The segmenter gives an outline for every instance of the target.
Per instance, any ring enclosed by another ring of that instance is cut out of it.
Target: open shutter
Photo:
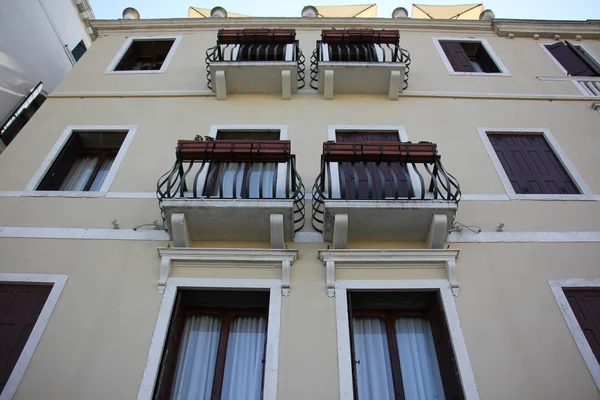
[[[579,57],[596,76],[600,76],[600,66],[592,56],[588,53],[581,47],[576,47],[567,41],[565,41],[567,47]]]
[[[595,76],[595,74],[566,43],[559,42],[554,44],[545,46],[553,56],[563,67],[570,76]]]
[[[41,182],[37,188],[37,190],[59,190],[66,177],[77,159],[81,153],[82,145],[80,136],[76,134],[71,134],[71,136],[57,157]]]
[[[165,343],[160,367],[154,393],[153,400],[166,400],[170,398],[174,374],[178,356],[180,339],[184,321],[184,311],[181,304],[182,300],[181,292],[178,292],[176,300],[173,308],[172,315]]]
[[[439,293],[434,293],[428,302],[428,312],[434,340],[446,400],[457,400],[464,399],[464,394],[462,388],[448,329],[445,316],[439,296]]]
[[[598,361],[600,362],[600,290],[586,289],[574,289],[564,289],[565,294],[581,328],[584,333],[591,348]]]
[[[472,65],[466,53],[459,42],[449,42],[445,41],[440,43],[441,46],[451,65],[456,72],[476,72],[475,68]]]

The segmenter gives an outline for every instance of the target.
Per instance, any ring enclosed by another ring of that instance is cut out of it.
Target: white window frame
[[[485,38],[450,37],[433,37],[432,40],[436,49],[438,52],[447,70],[450,75],[477,76],[497,76],[508,77],[512,76],[506,67],[494,51]],[[473,72],[466,72],[454,71],[452,66],[441,46],[440,41],[465,42],[480,43],[494,62],[500,71],[499,73]]]
[[[52,288],[41,311],[25,345],[11,374],[0,396],[0,400],[8,400],[12,399],[20,384],[52,314],[68,278],[67,275],[32,274],[10,273],[0,273],[0,283],[46,284],[52,284]]]
[[[406,130],[404,126],[372,125],[328,125],[328,132],[327,141],[336,141],[336,135],[337,131],[391,131],[389,132],[397,131],[400,142],[407,142],[408,138]],[[332,197],[335,199],[339,199],[341,195],[339,168],[339,163],[330,163],[331,175]],[[414,198],[422,196],[420,192],[421,188],[415,183],[420,181],[418,175],[413,170],[409,170],[409,174],[413,185]],[[423,190],[426,190],[425,198],[433,198],[433,194],[428,192],[425,187]]]
[[[183,36],[138,36],[136,37],[131,37],[127,38],[123,45],[109,64],[103,74],[150,74],[165,73]],[[116,71],[114,70],[134,41],[152,41],[154,40],[174,40],[174,41],[160,69],[161,70],[132,70]]]
[[[154,391],[159,368],[162,360],[162,355],[178,288],[213,289],[262,289],[269,290],[269,303],[266,350],[265,355],[263,390],[263,400],[276,400],[278,387],[279,340],[281,327],[281,309],[282,285],[281,280],[273,279],[214,279],[192,278],[168,278],[157,321],[149,350],[148,357],[138,395],[138,400],[149,400],[153,398]]]
[[[336,280],[335,286],[336,318],[340,400],[354,400],[351,349],[350,345],[351,341],[349,329],[349,320],[347,296],[347,291],[352,289],[377,291],[384,290],[412,291],[421,289],[425,290],[438,289],[440,294],[448,327],[451,344],[456,358],[456,362],[463,391],[467,400],[478,400],[479,398],[472,369],[453,296],[448,280]]]
[[[250,131],[279,130],[279,140],[288,140],[288,125],[211,125],[208,135],[216,140],[219,130],[240,131]],[[286,178],[287,167],[286,163],[278,163],[277,168],[277,183],[276,192],[277,198],[284,198],[287,176]],[[202,194],[203,193],[211,163],[207,163],[207,166],[198,177],[198,193]],[[194,195],[190,192],[186,192],[186,195],[191,197]]]
[[[585,183],[575,167],[557,141],[549,130],[545,128],[506,128],[478,127],[477,130],[484,146],[501,181],[509,198],[509,199],[526,200],[595,200],[595,197],[590,189]],[[527,135],[535,133],[543,135],[546,141],[581,193],[580,195],[558,194],[517,194],[514,189],[487,135],[489,133],[501,134],[522,134]]]
[[[568,327],[587,366],[598,389],[600,389],[600,366],[584,334],[563,290],[565,288],[583,288],[600,289],[600,279],[551,279],[548,282],[554,296],[562,313]]]
[[[21,196],[40,197],[103,197],[107,194],[112,183],[138,128],[138,125],[86,125],[74,126],[67,126],[50,151],[30,181]],[[53,163],[63,149],[71,135],[77,132],[106,132],[109,131],[127,131],[127,134],[103,183],[98,191],[44,191],[36,189],[49,171]]]

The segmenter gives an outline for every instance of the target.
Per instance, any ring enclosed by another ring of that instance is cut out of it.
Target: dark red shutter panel
[[[175,370],[178,358],[179,347],[183,326],[185,322],[185,314],[181,305],[182,299],[182,294],[178,292],[175,302],[161,360],[161,366],[159,371],[154,393],[154,400],[166,400],[170,398]]]
[[[464,399],[464,396],[458,371],[447,325],[444,311],[439,297],[439,293],[435,293],[431,297],[428,303],[428,313],[433,334],[436,351],[446,400],[455,400]]]
[[[462,47],[459,42],[439,42],[442,48],[449,61],[455,72],[476,72],[475,68],[472,65],[466,53]]]
[[[82,150],[82,145],[80,136],[76,134],[72,134],[58,156],[55,160],[40,184],[37,188],[37,190],[59,190],[66,177],[77,159],[80,155]]]
[[[571,76],[595,76],[595,74],[564,42],[559,42],[554,44],[545,46],[553,56]]]
[[[542,135],[502,134],[489,133],[488,137],[514,189],[516,194],[581,194],[567,172]]]
[[[17,362],[52,288],[50,285],[8,284],[0,284],[0,394],[4,388]]]
[[[581,328],[584,333],[591,348],[598,361],[600,362],[600,290],[588,289],[577,289],[564,289],[565,294]]]

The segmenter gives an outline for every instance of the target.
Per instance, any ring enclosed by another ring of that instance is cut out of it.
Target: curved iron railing
[[[444,200],[459,203],[461,195],[458,181],[443,167],[440,156],[436,155],[435,162],[428,163],[422,162],[407,163],[389,162],[354,162],[344,163],[347,168],[339,168],[340,163],[325,161],[322,155],[320,172],[316,179],[312,189],[312,224],[315,230],[322,232],[323,228],[325,201],[334,200]],[[359,172],[366,174],[367,182],[367,187],[361,187],[359,183]],[[353,185],[345,185],[340,182],[352,181]],[[385,164],[387,175],[383,173],[384,168],[379,167]],[[371,164],[372,168],[368,168],[366,164]],[[430,180],[426,187],[426,179]],[[375,189],[381,183],[379,190]],[[336,168],[331,167],[336,164]]]
[[[205,56],[206,67],[207,87],[212,90],[212,83],[210,67],[211,63],[228,61],[233,62],[272,62],[285,60],[287,45],[286,43],[272,43],[268,44],[218,44],[208,49]],[[305,58],[299,46],[298,41],[293,42],[293,49],[291,61],[297,61],[298,89],[305,87]],[[282,54],[284,60],[280,59]]]
[[[160,177],[157,183],[157,196],[164,221],[162,202],[166,199],[275,199],[281,198],[293,200],[294,226],[295,232],[303,228],[305,219],[305,188],[300,176],[297,171],[295,155],[290,155],[287,163],[253,162],[192,160],[176,160],[172,168]],[[278,179],[282,178],[278,168],[280,164],[285,164],[285,185],[278,185]]]
[[[406,67],[403,88],[403,90],[407,89],[408,84],[411,60],[409,51],[405,49],[401,48],[399,44],[377,43],[345,44],[346,43],[334,44],[325,43],[327,47],[327,56],[328,60],[324,60],[324,51],[322,51],[322,41],[316,41],[317,45],[311,56],[310,75],[310,86],[314,89],[318,89],[318,74],[320,61],[337,62],[391,62],[404,63]]]

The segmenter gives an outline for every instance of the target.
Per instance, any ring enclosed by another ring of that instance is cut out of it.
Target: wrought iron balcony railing
[[[405,65],[405,72],[403,86],[403,90],[408,87],[409,72],[411,60],[409,52],[401,47],[399,41],[400,36],[397,30],[347,29],[349,30],[322,30],[322,40],[316,42],[316,47],[311,57],[310,76],[310,87],[318,90],[319,62],[337,62],[341,63],[350,62],[383,63],[401,63]]]
[[[157,185],[157,197],[160,203],[165,199],[288,199],[293,201],[294,227],[296,231],[303,227],[305,214],[304,187],[301,178],[296,169],[296,156],[290,153],[292,144],[287,140],[265,140],[261,141],[241,140],[221,140],[207,141],[179,140],[176,151],[176,160],[172,168],[159,179]]]
[[[216,45],[206,50],[206,67],[208,88],[212,89],[211,63],[218,62],[274,62],[295,61],[297,65],[297,71],[298,89],[305,87],[305,58],[295,38],[295,29],[251,29],[229,30],[221,29],[218,33]]]
[[[439,200],[459,203],[461,194],[458,182],[443,166],[435,144],[427,142],[414,143],[390,142],[364,142],[360,143],[342,142],[324,142],[321,160],[321,170],[313,185],[312,224],[317,231],[322,232],[324,219],[325,201],[348,200],[411,200],[420,201]]]

